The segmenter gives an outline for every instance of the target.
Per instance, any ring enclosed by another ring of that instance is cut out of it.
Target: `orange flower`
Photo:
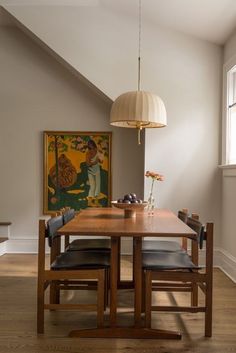
[[[151,177],[153,180],[162,181],[164,180],[164,176],[158,173],[147,171],[146,170],[145,176],[147,177]]]

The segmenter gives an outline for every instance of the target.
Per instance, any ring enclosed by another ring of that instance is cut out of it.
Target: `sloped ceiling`
[[[42,45],[60,61],[77,74],[106,98],[113,101],[120,93],[137,89],[138,22],[138,0],[63,0],[43,0],[39,1],[33,0],[29,1],[17,0],[0,0],[4,7],[15,19],[17,24]],[[141,46],[142,66],[142,89],[152,90],[161,96],[161,83],[160,72],[155,79],[155,74],[157,66],[165,68],[161,74],[165,75],[166,66],[161,64],[166,61],[166,52],[173,61],[182,46],[185,50],[191,50],[192,44],[200,50],[211,46],[213,51],[219,49],[218,44],[208,42],[209,36],[216,31],[222,35],[217,41],[222,43],[222,38],[226,36],[226,32],[230,32],[228,22],[222,20],[222,26],[214,26],[214,30],[208,31],[203,41],[200,35],[190,35],[187,29],[191,24],[188,18],[192,18],[192,31],[202,30],[203,22],[208,22],[203,19],[200,26],[198,18],[193,21],[194,12],[188,3],[198,10],[195,16],[202,14],[201,7],[196,4],[203,4],[203,0],[193,0],[189,1],[179,0],[172,1],[164,0],[143,0],[142,9],[142,42]],[[210,10],[213,0],[208,0],[204,0],[205,10],[209,16],[209,23],[215,23],[217,15],[222,8],[222,3],[227,7],[231,1],[227,0],[214,0],[218,11],[213,11],[214,17]],[[188,20],[181,32],[177,24],[181,22],[181,17],[185,18],[185,12]],[[174,20],[172,13],[176,14],[176,21],[170,21],[171,15]],[[175,30],[170,26],[178,27],[179,31]],[[167,16],[168,10],[167,3],[169,3],[169,17]],[[180,7],[173,7],[177,2]],[[170,67],[174,63],[170,62]]]
[[[150,21],[158,25],[188,34],[219,44],[224,44],[236,26],[236,0],[146,0],[142,0],[142,14],[144,21]],[[137,18],[138,6],[138,0],[48,0],[1,0],[0,4],[7,7],[10,12],[10,6],[16,10],[16,7],[39,6],[47,7],[54,6],[87,7],[105,7],[111,10],[115,13],[119,12]]]

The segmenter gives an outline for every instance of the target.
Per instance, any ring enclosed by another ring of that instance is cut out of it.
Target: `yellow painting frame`
[[[73,208],[77,211],[89,207],[109,207],[111,202],[111,158],[112,136],[112,132],[95,132],[91,131],[87,132],[67,131],[44,131],[44,187],[43,214],[51,214],[56,212],[65,207],[69,207]]]

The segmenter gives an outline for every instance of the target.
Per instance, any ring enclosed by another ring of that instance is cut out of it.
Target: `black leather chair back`
[[[188,215],[187,213],[182,211],[178,211],[178,218],[185,223],[187,223]]]
[[[66,224],[67,223],[75,217],[75,211],[74,209],[70,209],[66,211],[65,212],[63,215],[63,224]]]
[[[197,233],[197,239],[199,244],[199,248],[202,249],[203,247],[203,242],[205,239],[205,229],[201,222],[199,220],[189,217],[188,217],[187,221],[187,225]]]
[[[52,244],[53,239],[57,234],[57,230],[63,226],[63,217],[64,216],[60,216],[62,215],[51,218],[47,223],[47,231],[48,243],[51,248]]]

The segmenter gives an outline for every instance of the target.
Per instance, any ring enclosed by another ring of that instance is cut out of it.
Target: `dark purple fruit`
[[[137,202],[141,204],[143,201],[140,199],[138,199]]]
[[[131,194],[132,199],[136,199],[137,197],[135,193],[131,193],[130,196]]]
[[[124,196],[124,200],[127,200],[131,202],[132,201],[132,197],[131,194],[127,194]]]
[[[125,199],[124,198],[123,203],[130,204],[132,202],[129,200]]]
[[[137,205],[138,201],[139,200],[134,199],[130,202],[135,204],[136,203]]]
[[[123,199],[119,199],[118,198],[117,203],[123,203]]]

